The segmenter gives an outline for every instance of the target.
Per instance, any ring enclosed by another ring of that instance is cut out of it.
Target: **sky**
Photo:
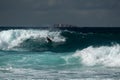
[[[120,0],[0,0],[0,25],[20,25],[33,26],[46,25],[50,25],[59,23],[76,25],[84,27],[84,26],[91,27],[120,27]]]

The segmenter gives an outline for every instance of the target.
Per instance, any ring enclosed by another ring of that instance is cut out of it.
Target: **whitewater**
[[[110,32],[106,33],[102,32],[103,33],[90,32],[82,33],[84,32],[76,31],[65,30],[55,29],[25,29],[6,29],[4,30],[0,30],[0,80],[119,80],[120,78],[120,34],[118,33],[114,33]],[[52,41],[53,42],[49,42],[47,39],[48,36]]]

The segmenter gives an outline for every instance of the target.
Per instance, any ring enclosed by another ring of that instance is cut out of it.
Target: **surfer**
[[[53,41],[48,37],[47,36],[47,41],[51,43]]]

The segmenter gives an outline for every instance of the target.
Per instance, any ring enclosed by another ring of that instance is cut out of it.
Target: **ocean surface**
[[[120,28],[110,28],[112,29],[106,28],[87,28],[83,29],[79,28],[63,28],[65,29],[59,28],[47,28],[43,29],[39,28],[23,28],[1,27],[0,30],[0,80],[120,80]],[[47,36],[51,40],[51,41],[47,40]]]

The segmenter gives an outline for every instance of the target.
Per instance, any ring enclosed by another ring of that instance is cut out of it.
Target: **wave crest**
[[[109,67],[120,67],[120,45],[115,45],[111,46],[108,46],[94,47],[91,46],[82,50],[80,50],[76,51],[74,55],[72,55],[72,57],[79,58],[81,64],[82,62],[83,65],[90,66],[95,66],[99,65]]]

